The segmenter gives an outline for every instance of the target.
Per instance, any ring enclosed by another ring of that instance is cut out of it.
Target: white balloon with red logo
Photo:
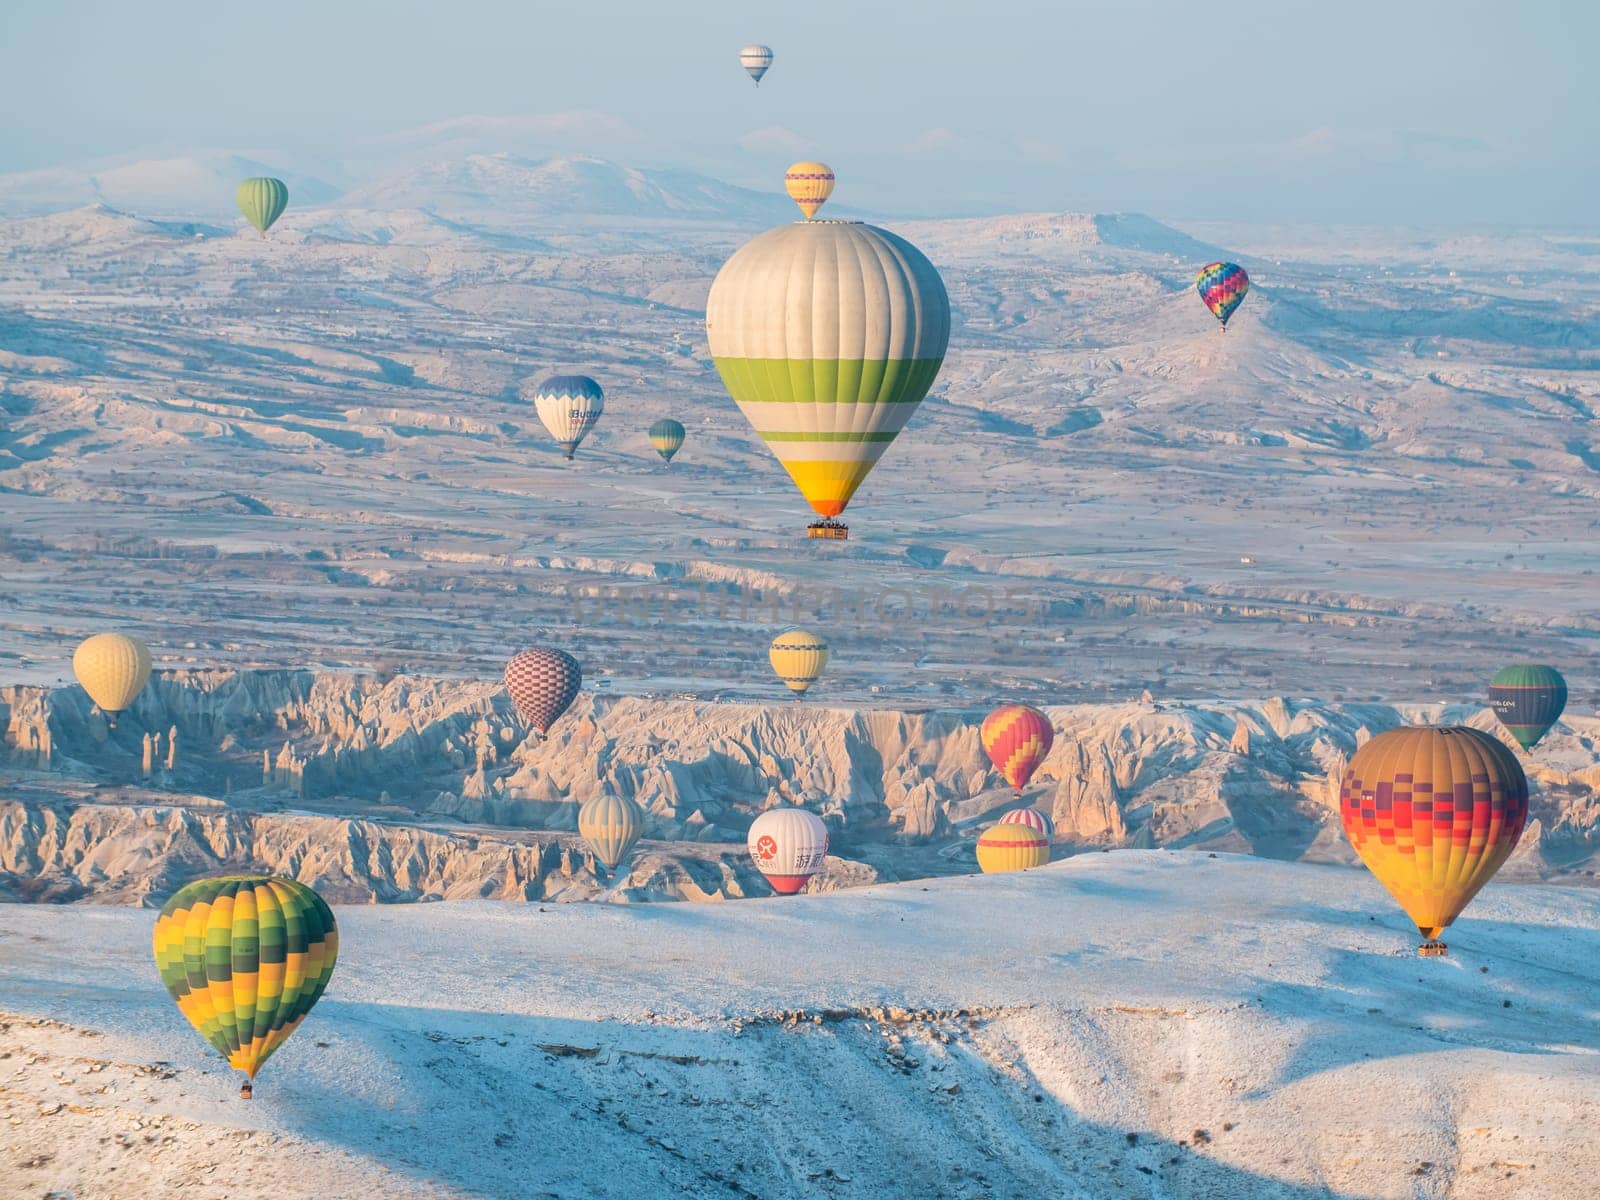
[[[784,895],[795,894],[803,889],[811,877],[822,869],[829,847],[828,831],[822,820],[810,811],[792,807],[780,807],[765,812],[752,823],[747,838],[747,846],[752,859],[776,892]]]

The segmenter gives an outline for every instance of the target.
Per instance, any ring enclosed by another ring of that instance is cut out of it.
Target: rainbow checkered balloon
[[[1195,286],[1203,301],[1220,322],[1224,330],[1229,319],[1242,302],[1250,287],[1248,275],[1243,268],[1234,263],[1214,262],[1202,268],[1196,278]]]

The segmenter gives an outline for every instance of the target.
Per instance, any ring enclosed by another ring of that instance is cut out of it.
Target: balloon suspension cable
[[[1448,955],[1448,949],[1446,943],[1435,938],[1430,938],[1420,944],[1417,948],[1417,954],[1421,957],[1443,957]]]
[[[240,1093],[240,1098],[246,1100],[253,1099],[253,1081],[247,1076],[241,1084]]]

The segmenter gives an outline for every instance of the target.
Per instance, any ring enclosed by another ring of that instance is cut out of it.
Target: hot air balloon
[[[649,438],[654,449],[669,463],[683,444],[686,434],[685,427],[675,419],[665,418],[653,423],[649,430]]]
[[[829,836],[825,825],[821,819],[809,811],[792,807],[778,807],[763,813],[752,823],[747,838],[748,850],[755,864],[778,894],[789,895],[801,891],[812,876],[822,869],[829,847]]]
[[[243,181],[237,189],[236,198],[240,211],[260,232],[263,238],[268,230],[287,208],[288,190],[284,181],[268,177],[256,177]]]
[[[1370,739],[1352,758],[1341,781],[1340,808],[1344,831],[1360,858],[1391,893],[1425,938],[1418,954],[1443,955],[1447,947],[1437,938],[1511,854],[1523,830],[1528,814],[1528,784],[1514,753],[1493,737],[1465,726],[1393,728]]]
[[[518,652],[508,662],[504,671],[504,682],[519,715],[542,735],[547,733],[551,725],[570,707],[582,684],[580,663],[568,653],[557,649],[540,647]]]
[[[802,630],[792,629],[779,634],[773,641],[769,651],[769,659],[776,674],[794,693],[793,699],[798,700],[821,675],[828,661],[829,649],[827,643],[815,635]]]
[[[94,703],[107,715],[109,724],[115,726],[115,718],[130,705],[148,681],[152,665],[151,653],[142,641],[119,633],[102,633],[91,636],[78,646],[73,657],[73,670],[79,682]]]
[[[1249,289],[1249,278],[1243,268],[1233,263],[1214,262],[1203,267],[1197,275],[1195,285],[1202,299],[1219,321],[1224,332],[1229,318],[1242,302]]]
[[[558,445],[563,449],[568,460],[574,457],[575,450],[597,422],[604,409],[603,389],[592,379],[581,375],[557,375],[548,378],[538,385],[533,398],[537,414]]]
[[[1567,685],[1561,674],[1552,667],[1534,664],[1516,664],[1496,672],[1489,686],[1490,704],[1501,723],[1525,751],[1530,750],[1559,719],[1567,700]]]
[[[614,870],[641,836],[644,825],[644,813],[637,803],[625,797],[603,793],[589,800],[581,807],[578,817],[578,829],[598,858],[608,870]]]
[[[1013,823],[1002,823],[990,827],[978,839],[976,850],[978,864],[984,873],[999,873],[1043,866],[1050,861],[1050,844],[1044,834],[1027,826]]]
[[[741,65],[758,86],[762,78],[772,64],[774,56],[771,48],[760,44],[749,44],[742,48],[739,56]]]
[[[185,1017],[237,1069],[246,1073],[240,1096],[251,1098],[255,1074],[301,1023],[328,985],[337,957],[338,938],[333,913],[317,893],[292,878],[234,875],[199,880],[184,887],[165,903],[154,928],[153,949],[161,979]]]
[[[836,179],[831,168],[824,163],[812,161],[792,163],[785,175],[785,186],[789,196],[799,207],[808,220],[812,218],[832,193]]]
[[[1023,807],[1007,811],[999,820],[1000,825],[1016,824],[1024,826],[1040,833],[1045,839],[1047,843],[1053,841],[1053,821],[1049,815],[1033,807]]]
[[[985,718],[980,731],[980,740],[993,765],[1014,789],[1018,797],[1050,750],[1053,742],[1053,728],[1048,717],[1037,709],[1024,705],[1005,705],[996,709]]]
[[[941,366],[949,335],[949,304],[940,274],[915,247],[892,233],[858,222],[808,220],[769,230],[743,245],[724,264],[710,288],[706,320],[710,350],[725,387],[771,451],[776,455],[821,520],[808,527],[808,536],[844,538],[848,530],[836,518],[929,390]]]

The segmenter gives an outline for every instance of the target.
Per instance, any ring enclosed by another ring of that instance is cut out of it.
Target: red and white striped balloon
[[[999,820],[999,824],[1013,824],[1026,826],[1039,832],[1049,841],[1053,841],[1053,821],[1048,815],[1033,807],[1023,807],[1008,811]]]
[[[550,726],[569,708],[579,691],[582,681],[581,668],[576,659],[562,650],[540,647],[522,651],[513,656],[505,667],[504,682],[520,716],[541,734],[547,733]]]
[[[780,807],[765,812],[752,823],[747,838],[747,847],[752,859],[777,893],[785,895],[797,893],[805,887],[810,878],[822,869],[829,847],[828,830],[820,818],[808,811],[792,807]]]

